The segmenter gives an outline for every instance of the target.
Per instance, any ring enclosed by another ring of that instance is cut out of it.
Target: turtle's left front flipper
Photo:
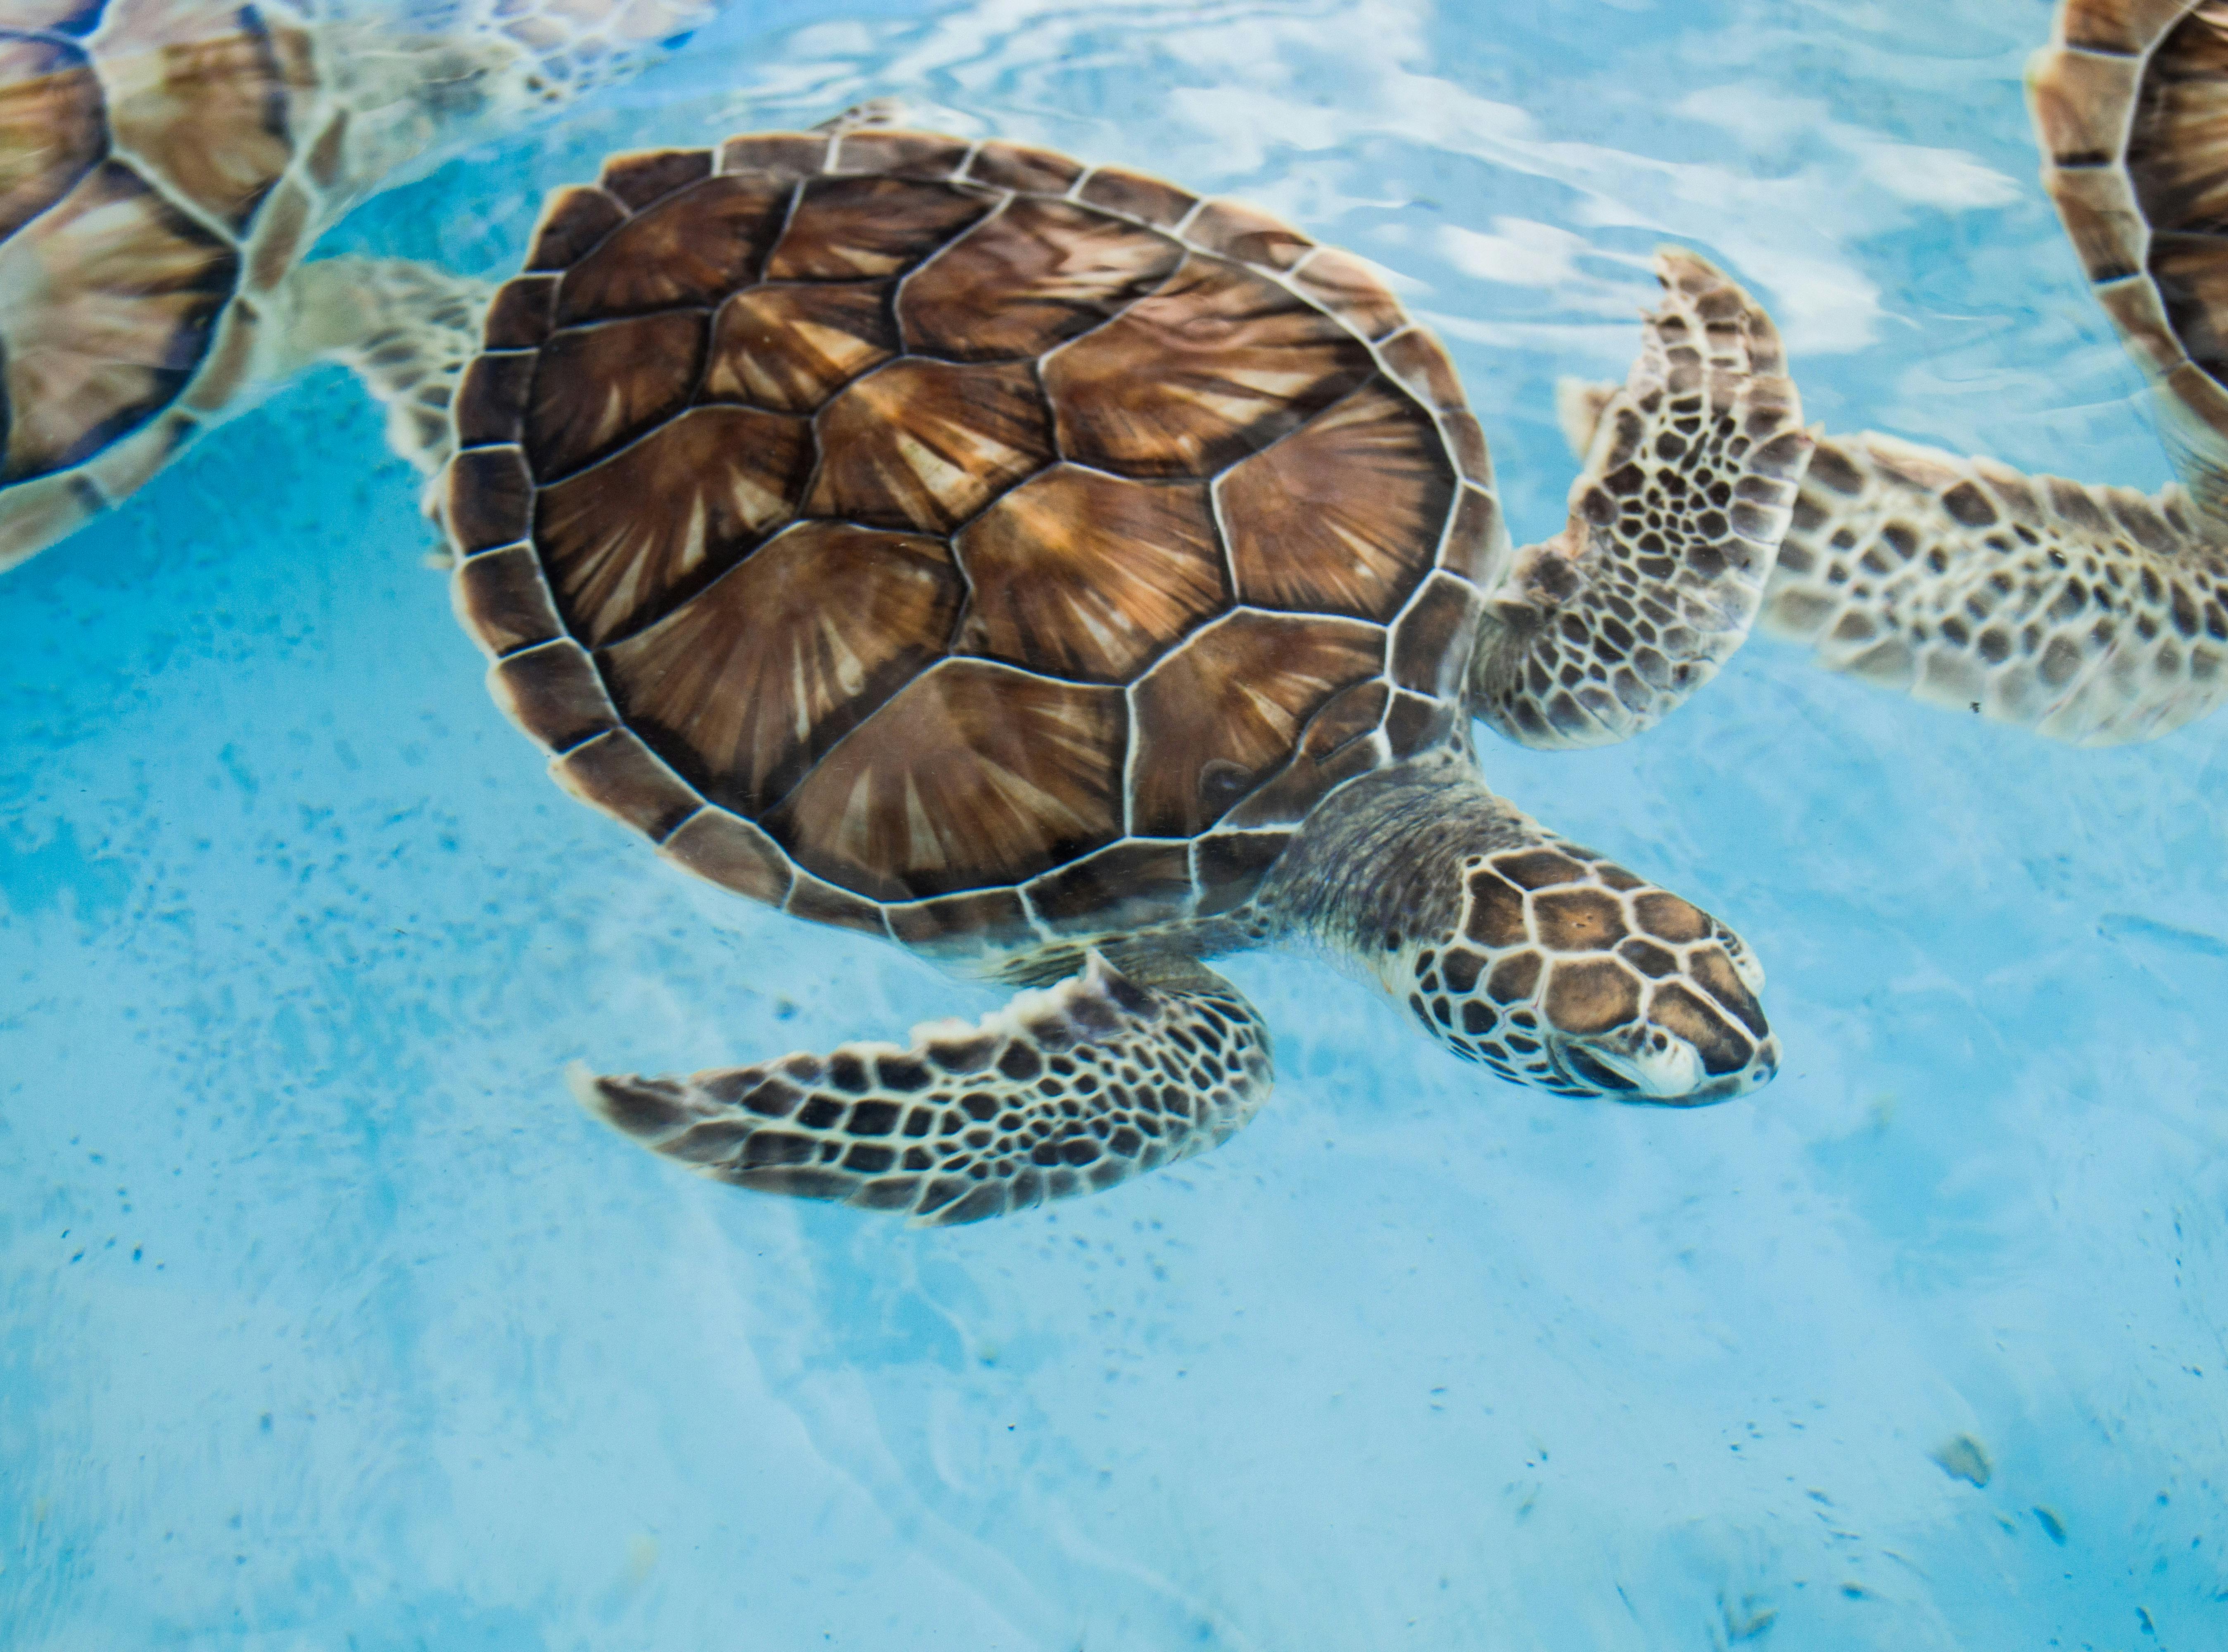
[[[1698,255],[1667,248],[1655,259],[1665,301],[1648,319],[1642,349],[1624,386],[1566,400],[1566,425],[1575,417],[1585,462],[1561,534],[1518,552],[1489,599],[1469,678],[1472,712],[1509,738],[1535,748],[1610,744],[1649,727],[1708,680],[1745,639],[1754,619],[1813,445],[1770,319],[1742,290]]]
[[[1270,1039],[1255,1010],[1226,981],[1189,960],[1162,961],[1119,972],[1093,953],[1081,972],[1046,990],[1027,990],[975,1026],[954,1020],[916,1028],[910,1045],[847,1044],[825,1058],[803,1053],[752,1066],[656,1079],[575,1076],[575,1092],[587,1109],[627,1135],[707,1176],[743,1187],[907,1214],[916,1225],[960,1224],[1094,1190],[1220,1144],[1257,1111],[1272,1085]]]
[[[386,411],[388,445],[427,477],[437,474],[454,447],[449,413],[456,387],[466,365],[480,350],[483,320],[493,291],[492,285],[411,260],[341,256],[298,266],[282,285],[280,352],[271,375],[275,381],[322,360],[349,367]]]
[[[2152,500],[2131,490],[2026,476],[1987,458],[1964,458],[1872,432],[1823,441],[1804,482],[1760,622],[1768,632],[1813,645],[1817,663],[1946,708],[2019,724],[2075,745],[2107,745],[2155,738],[2212,711],[2228,698],[2228,548],[2179,486]]]

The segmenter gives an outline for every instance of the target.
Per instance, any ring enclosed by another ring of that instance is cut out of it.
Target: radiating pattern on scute
[[[218,317],[248,272],[240,242],[295,157],[289,102],[308,74],[298,37],[271,29],[255,7],[199,0],[112,0],[105,4],[13,7],[0,32],[0,330],[9,424],[2,485],[77,467],[150,421],[178,400],[211,349]],[[291,259],[294,248],[266,239],[256,250]],[[99,25],[97,68],[83,41]]]
[[[667,312],[569,330],[558,333],[542,347],[527,410],[525,440],[541,480],[562,477],[664,422],[688,405],[696,384],[704,346],[704,330],[696,317],[685,312]]]
[[[1220,259],[1194,256],[1161,291],[1133,305],[1114,322],[1053,355],[1044,366],[1045,382],[1059,411],[1061,448],[1070,456],[1125,473],[1147,476],[1208,476],[1284,434],[1367,376],[1373,362],[1359,341],[1300,297],[1253,272]]]
[[[996,216],[974,228],[907,281],[898,314],[911,346],[961,360],[1034,355],[1108,319],[1130,300],[1158,285],[1184,256],[1181,247],[1167,237],[1069,202],[1020,197]]]
[[[954,542],[972,591],[957,647],[1070,676],[1121,682],[1225,604],[1224,573],[1206,485],[1147,483],[1065,464],[1045,471],[999,499],[964,529]]]
[[[735,295],[722,306],[715,323],[703,391],[707,397],[739,400],[778,411],[812,413],[855,378],[894,355],[899,342],[889,316],[890,288],[887,283],[863,282],[830,285],[761,285]]]
[[[867,720],[768,817],[802,864],[840,884],[880,899],[899,900],[1014,881],[1104,842],[1119,833],[1123,730],[1119,691],[1059,682],[985,662],[952,660],[918,678]]]
[[[792,515],[794,490],[810,466],[810,440],[803,421],[748,408],[716,407],[694,408],[602,464],[541,491],[536,534],[557,586],[585,640],[605,643],[663,609],[675,596],[733,562]],[[660,509],[619,515],[608,508],[613,496],[661,501]]]
[[[1235,466],[1218,484],[1232,541],[1232,557],[1240,599],[1267,607],[1376,617],[1396,606],[1429,568],[1417,547],[1430,545],[1446,518],[1457,482],[1444,445],[1430,418],[1411,398],[1381,381],[1373,381],[1327,410],[1292,436]]]
[[[0,35],[0,236],[9,235],[57,201],[99,158],[105,140],[99,85],[80,50],[58,42]]]
[[[157,195],[130,168],[111,162],[88,174],[55,207],[0,247],[0,289],[12,297],[8,316],[0,322],[6,350],[7,403],[14,413],[1,480],[13,481],[69,466],[147,419],[176,397],[207,348],[208,333],[237,274],[233,249]]]
[[[634,726],[677,760],[712,800],[752,815],[776,803],[830,746],[943,651],[963,591],[943,541],[830,522],[808,522],[791,528],[650,628],[609,649],[605,659],[615,699]]]
[[[626,315],[674,306],[711,304],[752,279],[782,225],[789,192],[771,179],[721,177],[682,190],[615,230],[588,256],[568,270],[560,287],[557,314],[560,323]]]
[[[458,607],[498,660],[497,689],[522,722],[561,753],[587,740],[594,761],[560,760],[567,784],[675,848],[674,858],[756,897],[889,931],[935,949],[1069,938],[1227,912],[1251,898],[1299,819],[1334,785],[1455,734],[1475,576],[1497,525],[1477,435],[1443,357],[1359,260],[1334,257],[1257,212],[1020,146],[879,131],[752,136],[713,150],[615,158],[600,184],[554,197],[509,313],[561,283],[556,331],[522,341],[496,322],[473,377],[476,428],[448,481],[448,518],[470,526]],[[589,651],[553,642],[515,586],[522,540],[545,570],[554,621]],[[752,820],[800,871],[771,880],[762,857],[697,853],[741,831]],[[479,411],[495,383],[519,386],[509,423]],[[675,784],[710,809],[670,825]]]
[[[1051,439],[1030,370],[1026,364],[960,365],[908,356],[880,369],[840,393],[817,416],[822,456],[820,472],[805,507],[811,514],[838,516],[887,526],[947,532],[983,508],[1005,488],[1031,474],[1052,458]]]

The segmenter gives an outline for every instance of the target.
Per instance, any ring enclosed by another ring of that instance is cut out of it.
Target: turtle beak
[[[1731,1099],[1760,1088],[1776,1075],[1779,1060],[1777,1040],[1769,1034],[1757,1043],[1748,1061],[1736,1072],[1715,1074],[1706,1072],[1702,1054],[1694,1044],[1661,1028],[1642,1028],[1625,1039],[1549,1040],[1546,1049],[1559,1075],[1573,1089],[1593,1092],[1605,1098],[1640,1105],[1694,1106]]]

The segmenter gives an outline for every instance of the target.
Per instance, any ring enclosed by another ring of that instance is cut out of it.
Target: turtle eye
[[[1232,760],[1217,759],[1202,765],[1197,784],[1197,794],[1202,815],[1208,820],[1215,819],[1241,799],[1250,789],[1252,777],[1247,770]]]

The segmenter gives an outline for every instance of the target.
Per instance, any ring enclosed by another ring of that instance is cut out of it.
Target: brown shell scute
[[[535,537],[575,629],[589,642],[598,644],[632,629],[734,561],[788,520],[812,457],[805,421],[742,407],[695,407],[603,463],[541,490],[535,512]],[[659,500],[662,509],[641,510],[643,500]]]
[[[2224,267],[2218,236],[2161,234],[2152,239],[2149,267],[2168,319],[2188,359],[2218,380],[2228,384],[2228,336],[2224,336],[2223,318],[2228,317],[2228,267]]]
[[[919,677],[847,738],[766,820],[801,865],[878,900],[901,900],[1010,882],[1072,859],[1120,836],[1124,732],[1121,691],[1054,682],[985,662],[951,660]]]
[[[767,132],[744,135],[729,139],[720,146],[717,168],[722,173],[750,172],[791,182],[813,175],[823,170],[831,144],[825,133]]]
[[[836,139],[829,170],[840,173],[874,173],[898,178],[946,179],[958,170],[970,146],[966,140],[939,133],[871,127],[846,132]]]
[[[2139,202],[2149,223],[2161,231],[2194,231],[2218,226],[2228,214],[2228,182],[2223,179],[2219,161],[2224,123],[2228,123],[2228,31],[2216,6],[2198,6],[2159,46],[2129,138],[2127,157]]]
[[[1244,203],[1220,200],[1207,202],[1188,226],[1187,237],[1196,244],[1223,255],[1250,263],[1282,270],[1294,266],[1315,244],[1270,215]]]
[[[148,420],[176,398],[209,346],[211,329],[235,283],[239,261],[234,249],[170,205],[127,168],[110,161],[84,176],[58,204],[0,246],[0,288],[15,300],[0,321],[8,404],[13,415],[0,481],[15,481],[73,465]]]
[[[1071,458],[1122,473],[1149,477],[1208,476],[1285,434],[1370,376],[1374,365],[1366,348],[1328,317],[1271,281],[1227,261],[1194,255],[1166,284],[1110,323],[1049,356],[1042,373],[1058,414],[1061,452]]]
[[[889,311],[891,285],[886,282],[855,283],[757,286],[739,293],[721,305],[716,319],[701,392],[708,399],[734,399],[782,412],[813,413],[851,381],[892,357],[900,346]]]
[[[1026,887],[1032,906],[1044,922],[1057,932],[1093,933],[1161,920],[1169,911],[1188,905],[1193,894],[1188,841],[1136,841],[1120,843],[1041,876]]]
[[[165,178],[189,202],[234,231],[242,230],[293,157],[287,128],[288,69],[270,38],[252,25],[213,31],[196,40],[190,24],[152,49],[112,51],[103,60],[112,86],[111,114],[118,144]],[[163,6],[142,8],[160,33]],[[240,22],[253,25],[253,11],[241,8]]]
[[[908,343],[929,353],[967,361],[1033,356],[1103,322],[1161,284],[1181,262],[1184,249],[1168,237],[1062,201],[1020,198],[938,254],[906,281],[897,313]]]
[[[705,319],[696,312],[669,312],[573,329],[556,334],[542,347],[527,410],[525,444],[538,477],[546,479],[572,472],[659,425],[685,407],[693,394],[704,349]]]
[[[100,86],[80,49],[50,39],[0,38],[0,237],[8,236],[58,201],[102,157],[106,138]]]
[[[563,271],[574,264],[626,219],[626,208],[615,198],[599,189],[586,186],[570,186],[554,194],[545,206],[525,267],[530,272]]]
[[[569,267],[560,285],[556,319],[562,324],[685,305],[708,306],[752,278],[782,228],[791,191],[777,182],[752,176],[720,176],[689,186],[610,232],[591,253]]]
[[[1239,611],[1207,629],[1141,680],[1135,692],[1140,744],[1132,830],[1153,836],[1191,836],[1203,830],[1290,759],[1305,722],[1338,689],[1382,672],[1385,655],[1384,632],[1357,622]]]
[[[954,545],[972,592],[956,647],[1069,677],[1122,682],[1226,603],[1226,583],[1207,488],[1201,483],[1149,483],[1064,464],[1044,471],[997,500],[959,533]]]
[[[1000,140],[989,140],[979,145],[967,171],[970,180],[996,188],[1040,195],[1065,195],[1085,170],[1080,163],[1056,152]]]
[[[666,841],[669,858],[791,911],[962,957],[1232,911],[1252,898],[1299,823],[1329,791],[1380,765],[1455,738],[1480,564],[1501,541],[1477,438],[1449,369],[1374,276],[1252,209],[1021,146],[909,132],[734,139],[708,176],[682,153],[629,157],[552,204],[530,272],[504,290],[460,401],[469,445],[452,467],[446,513],[467,551],[457,605],[497,661],[497,687],[539,739],[601,741],[559,765],[584,797]],[[522,586],[524,532],[551,598]],[[605,710],[582,695],[591,648]],[[677,784],[706,803],[682,821]]]
[[[706,178],[713,169],[714,157],[708,150],[669,149],[624,153],[609,157],[602,169],[599,181],[603,189],[629,208],[644,208]]]
[[[707,797],[750,816],[778,802],[828,749],[942,653],[958,607],[962,586],[942,541],[811,522],[788,529],[654,625],[604,651],[604,669],[618,708],[659,749],[675,755]],[[844,593],[840,603],[828,600],[831,587]]]
[[[1429,415],[1406,395],[1374,379],[1283,441],[1235,466],[1217,483],[1231,530],[1232,556],[1240,600],[1263,606],[1373,618],[1400,604],[1431,569],[1457,485],[1445,449]]]
[[[1027,363],[963,365],[907,356],[851,385],[821,411],[817,419],[823,461],[806,510],[884,526],[947,532],[981,509],[1003,490],[1038,470],[1053,458],[1052,437]]]
[[[989,209],[993,197],[947,186],[888,177],[816,179],[807,183],[764,273],[768,280],[852,279],[893,275],[923,259]]]

